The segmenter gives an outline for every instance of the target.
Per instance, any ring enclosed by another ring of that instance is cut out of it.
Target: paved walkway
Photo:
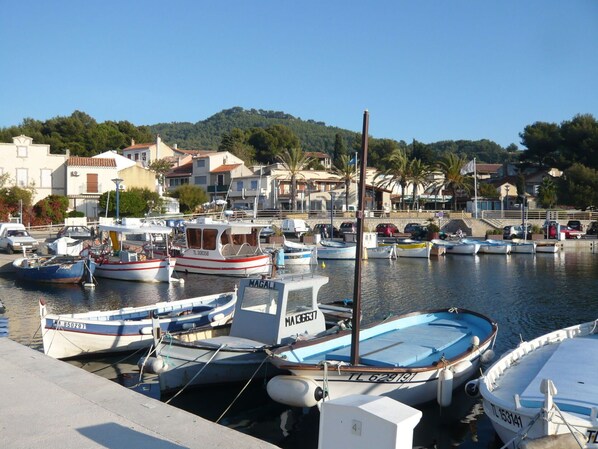
[[[209,421],[128,389],[115,383],[21,345],[7,338],[0,338],[0,447],[18,449],[60,448],[65,449],[131,449],[135,448],[152,449],[204,449],[217,448],[272,449],[276,447],[270,444]]]

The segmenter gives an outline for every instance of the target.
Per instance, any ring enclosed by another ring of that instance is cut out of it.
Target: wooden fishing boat
[[[480,242],[478,241],[465,240],[463,239],[455,241],[450,241],[438,239],[433,239],[431,242],[436,246],[445,248],[446,254],[474,255],[476,255],[480,249]]]
[[[13,261],[13,266],[16,278],[23,281],[46,283],[71,283],[91,282],[96,268],[95,262],[91,259],[87,257],[62,255],[46,256],[34,256],[19,258]]]
[[[507,255],[511,253],[512,245],[508,242],[497,240],[488,239],[480,242],[480,248],[479,253],[490,254],[496,254]]]
[[[339,242],[331,240],[322,240],[317,251],[317,258],[325,260],[354,260],[356,257],[356,251],[357,247],[355,243]]]
[[[400,242],[396,244],[396,249],[397,257],[414,258],[429,258],[433,246],[431,242],[413,241],[415,242]]]

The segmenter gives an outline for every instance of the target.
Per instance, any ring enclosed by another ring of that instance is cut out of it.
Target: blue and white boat
[[[317,258],[325,260],[355,260],[356,256],[356,243],[339,242],[331,240],[322,240],[317,251]]]
[[[501,240],[488,239],[480,242],[480,248],[479,253],[490,254],[499,254],[506,255],[511,253],[512,246],[510,242],[506,242]]]
[[[211,329],[225,325],[231,321],[237,297],[236,291],[167,302],[138,307],[127,307],[122,309],[106,311],[95,311],[60,315],[47,313],[47,306],[40,302],[41,327],[44,353],[55,358],[65,358],[81,356],[94,353],[107,353],[131,351],[151,346],[153,342],[152,333],[152,317],[159,318],[160,331],[170,333],[193,329]]]
[[[445,249],[446,254],[455,254],[472,255],[476,255],[479,251],[481,246],[479,241],[472,240],[466,239],[462,239],[455,241],[446,240],[438,239],[433,239],[432,242],[434,246],[441,247]]]
[[[51,256],[34,256],[19,258],[13,261],[13,266],[16,278],[23,281],[46,283],[77,283],[89,281],[91,282],[96,266],[95,262],[89,258],[83,257],[63,255]]]
[[[316,246],[312,246],[296,243],[286,240],[283,245],[284,257],[284,265],[308,265],[317,263],[317,250]]]
[[[505,447],[566,448],[596,448],[598,429],[598,380],[596,376],[598,361],[594,354],[598,353],[598,319],[551,332],[531,340],[520,343],[518,347],[506,353],[487,370],[482,377],[467,384],[466,391],[471,394],[480,393],[483,399],[483,408]]]
[[[512,239],[511,244],[511,254],[535,254],[537,245],[535,241],[526,240],[520,239]]]

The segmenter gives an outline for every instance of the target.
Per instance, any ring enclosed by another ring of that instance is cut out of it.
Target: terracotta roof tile
[[[184,164],[180,166],[174,167],[171,171],[166,174],[166,177],[173,177],[190,176],[192,173],[193,168],[193,164],[190,162],[191,163]]]
[[[243,164],[224,164],[210,171],[210,173],[214,173],[229,172]]]
[[[141,144],[137,144],[124,148],[123,151],[128,150],[140,149],[144,148],[148,148],[156,144],[154,143],[139,143]]]
[[[67,166],[97,167],[112,167],[116,168],[116,163],[115,159],[111,158],[95,158],[89,157],[71,156],[67,161]]]

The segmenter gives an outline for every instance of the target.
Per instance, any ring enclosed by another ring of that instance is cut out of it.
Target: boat
[[[522,239],[511,239],[511,253],[524,254],[535,254],[537,245],[535,241],[526,240]]]
[[[405,241],[396,243],[396,251],[397,257],[416,258],[429,258],[430,256],[433,245],[429,242],[415,241],[412,242]]]
[[[128,307],[115,310],[65,314],[54,314],[48,313],[46,304],[40,304],[41,327],[44,353],[55,358],[69,358],[98,353],[111,353],[133,351],[151,346],[153,342],[152,331],[152,317],[159,318],[160,331],[172,333],[190,329],[201,330],[217,329],[229,323],[232,317],[237,297],[236,291],[229,292],[135,307]]]
[[[185,224],[185,235],[186,239],[185,248],[181,248],[181,254],[177,256],[175,269],[182,272],[191,273],[247,277],[265,275],[270,273],[272,264],[271,255],[261,248],[259,237],[261,229],[268,225],[239,221],[231,222],[224,220],[214,220],[208,217],[201,217]]]
[[[536,253],[548,253],[553,254],[558,253],[559,249],[559,245],[557,241],[539,240],[541,241],[536,241]]]
[[[176,260],[168,255],[154,253],[151,246],[146,251],[142,245],[134,245],[135,240],[128,241],[127,239],[150,239],[150,241],[167,241],[172,230],[165,226],[145,224],[137,219],[123,218],[122,224],[100,224],[98,228],[101,235],[94,245],[84,250],[82,254],[90,254],[96,263],[96,270],[95,275],[99,277],[119,280],[149,282],[170,282],[179,280],[172,277]]]
[[[480,378],[466,384],[466,392],[473,395],[481,394],[485,412],[505,447],[524,447],[592,448],[596,447],[598,431],[598,382],[595,374],[598,368],[598,358],[590,356],[598,352],[598,319],[554,331],[520,344],[497,360]]]
[[[502,241],[500,240],[488,239],[480,242],[480,248],[479,253],[490,254],[498,254],[507,255],[511,253],[512,245],[508,242]]]
[[[476,255],[480,249],[480,242],[468,239],[462,239],[454,241],[450,241],[439,239],[434,239],[431,241],[434,246],[446,248],[445,249],[446,254]]]
[[[61,237],[51,242],[46,244],[47,247],[50,254],[60,255],[64,255],[79,256],[82,250],[84,249],[85,241],[80,239],[75,239],[68,237]]]
[[[440,405],[447,406],[451,402],[453,389],[462,384],[477,370],[482,360],[490,357],[497,333],[497,324],[481,314],[459,308],[417,312],[373,323],[361,329],[360,322],[356,317],[361,317],[361,288],[362,242],[367,158],[367,110],[364,115],[364,122],[357,219],[357,249],[354,279],[353,317],[351,330],[346,330],[318,339],[299,341],[273,350],[270,362],[279,370],[289,371],[291,375],[278,375],[267,383],[267,392],[273,400],[290,406],[311,407],[320,404],[323,399],[335,399],[354,394],[384,395],[409,405],[418,405],[437,398]]]
[[[34,256],[19,258],[13,261],[13,266],[16,278],[23,281],[27,281],[45,283],[68,283],[72,284],[86,282],[93,283],[93,277],[96,267],[96,263],[91,259],[87,257],[63,255],[43,256],[32,255]]]
[[[278,372],[267,363],[271,349],[298,340],[310,339],[327,334],[326,319],[317,302],[317,296],[321,287],[328,282],[328,277],[310,274],[296,274],[270,278],[249,278],[240,280],[238,297],[229,335],[207,338],[203,335],[197,340],[193,332],[184,333],[174,336],[168,334],[156,342],[156,358],[162,361],[162,368],[159,373],[161,391],[168,392],[190,386],[245,381],[253,377],[265,377]],[[338,313],[338,307],[334,307],[334,313]]]
[[[286,240],[283,245],[284,257],[284,265],[308,265],[317,263],[317,250],[316,246],[310,246]]]
[[[317,251],[317,258],[325,260],[355,260],[357,247],[355,243],[339,242],[332,240],[326,239],[321,241]]]
[[[370,248],[366,248],[367,254],[368,259],[396,259],[395,244],[390,245],[381,245],[376,247]]]

